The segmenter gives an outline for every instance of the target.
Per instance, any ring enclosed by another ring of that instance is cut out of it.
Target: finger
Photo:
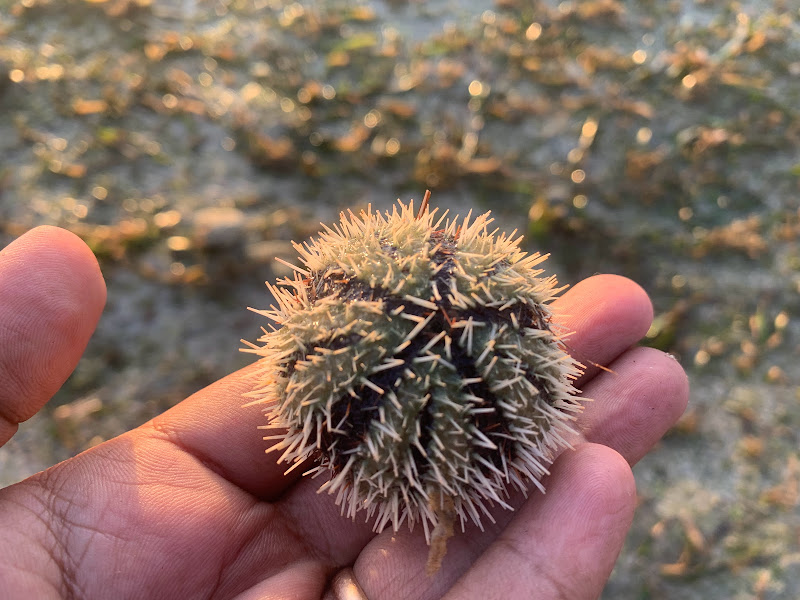
[[[641,339],[649,329],[653,316],[652,305],[646,293],[639,285],[628,279],[620,276],[604,274],[591,277],[578,283],[553,304],[554,320],[567,331],[573,332],[566,340],[569,352],[580,362],[587,366],[584,376],[576,383],[579,387],[596,375],[601,370],[591,363],[607,366],[619,355]]]
[[[529,502],[524,505],[511,523],[445,597],[449,599],[470,597],[475,598],[593,599],[599,596],[616,560],[633,517],[636,500],[635,484],[629,465],[619,454],[602,445],[584,444],[573,453],[566,453],[554,464],[547,494],[538,502]]]
[[[75,368],[97,324],[106,298],[105,285],[96,260],[89,248],[75,235],[65,230],[53,227],[39,227],[30,231],[0,251],[0,446],[16,432],[18,424],[34,415],[60,387]]]
[[[594,401],[585,404],[584,411],[580,418],[581,435],[584,440],[609,446],[621,454],[632,465],[643,457],[678,419],[688,404],[689,386],[687,376],[677,361],[665,353],[649,348],[636,348],[627,352],[611,365],[611,372],[595,378],[584,389],[585,395]]]

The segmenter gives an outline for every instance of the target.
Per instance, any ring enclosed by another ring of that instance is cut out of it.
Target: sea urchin
[[[398,203],[390,213],[342,214],[340,223],[321,232],[318,240],[296,245],[303,267],[294,267],[296,276],[268,285],[278,304],[259,313],[278,324],[245,350],[261,356],[253,403],[266,403],[267,426],[279,432],[264,439],[274,442],[268,449],[293,468],[315,462],[307,473],[330,474],[319,490],[334,494],[343,514],[353,518],[362,509],[368,518],[375,516],[375,531],[420,521],[431,549],[429,572],[437,571],[455,521],[480,523],[494,504],[511,509],[507,501],[510,486],[524,491],[531,483],[543,490],[540,480],[557,450],[567,444],[563,435],[582,407],[573,384],[582,368],[565,350],[548,305],[560,291],[554,276],[544,277],[538,266],[547,256],[522,252],[519,238],[489,230],[489,212],[474,219],[450,219],[427,208],[427,197],[416,215],[412,204]]]

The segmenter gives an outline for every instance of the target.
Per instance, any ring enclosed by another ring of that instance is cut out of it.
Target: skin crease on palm
[[[253,387],[252,367],[236,372],[198,392],[153,420],[0,492],[0,588],[7,599],[81,598],[300,600],[323,598],[328,580],[340,569],[351,565],[369,600],[454,599],[597,599],[611,571],[633,517],[636,495],[631,466],[647,453],[684,410],[688,395],[687,379],[677,362],[660,351],[634,346],[651,325],[652,307],[643,289],[621,276],[599,275],[578,283],[554,304],[556,321],[572,331],[568,345],[579,359],[608,366],[610,373],[590,366],[578,384],[589,401],[580,417],[572,448],[559,455],[544,483],[548,492],[512,497],[513,511],[497,510],[483,532],[471,525],[450,540],[441,570],[431,578],[424,574],[427,551],[422,530],[372,533],[371,524],[343,518],[330,495],[315,493],[321,482],[301,477],[296,470],[288,476],[264,450],[261,409],[243,407],[243,394]],[[102,312],[106,290],[96,259],[81,240],[63,229],[39,226],[0,251],[0,443],[6,443],[20,423],[35,414],[68,377],[81,356]]]

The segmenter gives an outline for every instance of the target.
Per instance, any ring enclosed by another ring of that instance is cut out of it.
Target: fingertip
[[[663,424],[662,434],[678,420],[684,412],[688,404],[690,388],[689,380],[685,370],[674,356],[654,348],[646,347],[640,347],[632,350],[625,360],[631,363],[634,368],[638,366],[636,387],[642,391],[642,397],[647,397],[646,391],[650,390],[655,391],[655,396],[644,407],[659,414],[657,421]]]
[[[621,453],[631,465],[639,461],[682,415],[689,401],[689,383],[687,375],[678,361],[670,355],[652,348],[638,347],[628,351],[610,365],[614,372],[600,376],[586,386],[585,393],[595,401],[586,406],[581,418],[583,438],[591,442],[607,445]]]
[[[551,468],[551,474],[545,482],[546,489],[545,504],[547,513],[562,515],[563,521],[581,527],[615,530],[622,526],[627,530],[636,505],[636,490],[634,477],[629,463],[619,452],[603,444],[584,442],[562,453]],[[611,517],[617,522],[606,527],[598,527],[599,523]]]
[[[672,394],[675,398],[670,413],[671,424],[675,424],[685,411],[688,406],[690,395],[690,381],[687,373],[680,363],[673,355],[666,353],[661,353],[666,360],[666,369],[665,378],[670,382],[673,387]],[[655,349],[647,348],[647,352],[661,352]]]
[[[626,277],[614,274],[601,274],[589,278],[593,285],[597,283],[607,288],[613,289],[618,296],[627,298],[629,308],[635,308],[641,317],[643,322],[647,322],[648,326],[652,320],[654,312],[652,302],[646,290],[638,283]]]
[[[76,235],[59,227],[41,226],[29,231],[0,251],[0,415],[11,427],[5,427],[7,436],[17,424],[31,417],[58,390],[77,364],[99,320],[106,298],[106,287],[96,259],[86,244]]]
[[[74,357],[74,361],[63,361],[57,356],[50,366],[56,371],[61,371],[58,386],[49,393],[53,394],[73,370],[96,326],[106,302],[107,290],[98,262],[92,251],[79,236],[63,228],[45,225],[33,228],[5,249],[0,264],[0,278],[8,289],[8,306],[15,306],[17,310],[11,315],[0,313],[0,318],[15,317],[18,321],[17,331],[28,331],[38,337],[40,346],[57,341],[67,350],[66,356]],[[80,348],[80,353],[75,357],[73,349]]]
[[[636,505],[636,488],[633,473],[627,460],[619,452],[603,444],[585,443],[578,446],[574,452],[563,453],[562,457],[569,463],[566,467],[570,472],[569,480],[565,477],[565,485],[574,485],[576,490],[581,490],[585,496],[578,504],[590,511],[600,511],[597,515],[592,514],[588,520],[598,517],[602,518],[603,514],[620,515],[624,521],[627,513],[629,523]]]
[[[70,279],[76,284],[75,289],[80,291],[83,300],[88,301],[90,308],[99,313],[105,304],[107,293],[107,288],[97,258],[87,244],[76,234],[70,231],[56,226],[42,225],[28,231],[5,249],[19,254],[25,254],[35,250],[53,261],[49,270],[67,267]]]
[[[571,292],[585,299],[582,304],[587,307],[591,306],[593,311],[582,314],[600,314],[607,313],[626,320],[632,336],[641,339],[647,332],[653,320],[654,312],[652,302],[647,292],[640,285],[629,278],[613,274],[598,274],[581,281],[572,288]]]

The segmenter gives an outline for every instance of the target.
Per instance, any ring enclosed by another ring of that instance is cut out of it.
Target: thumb
[[[106,287],[96,260],[89,248],[74,234],[60,228],[43,226],[31,230],[0,251],[0,446],[9,440],[18,428],[18,424],[34,415],[60,387],[75,368],[96,326],[106,300]]]

